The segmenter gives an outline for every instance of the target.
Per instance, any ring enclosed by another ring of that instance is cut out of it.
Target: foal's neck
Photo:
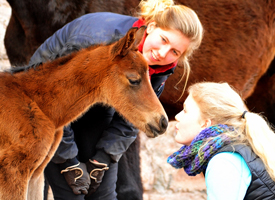
[[[102,94],[102,82],[108,71],[108,62],[107,55],[102,52],[103,48],[90,51],[86,49],[80,51],[75,54],[58,59],[52,62],[45,63],[36,69],[32,69],[27,72],[20,73],[15,75],[21,81],[20,84],[25,94],[35,102],[40,108],[54,123],[58,127],[66,125],[70,121],[74,120],[89,108],[93,104],[97,102],[106,102]]]

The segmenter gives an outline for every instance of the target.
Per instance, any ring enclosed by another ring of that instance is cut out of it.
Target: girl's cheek
[[[165,63],[170,64],[176,61],[176,59],[170,55],[167,55],[165,59]]]
[[[171,64],[172,63],[173,63],[179,59],[179,57],[174,55],[170,55],[170,57],[168,58]]]

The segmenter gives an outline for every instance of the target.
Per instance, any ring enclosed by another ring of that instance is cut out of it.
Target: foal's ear
[[[133,45],[132,43],[132,48],[130,49],[135,50],[137,51],[138,49],[138,47],[143,38],[144,34],[145,31],[147,27],[146,26],[142,26],[136,31],[135,35],[135,39]]]
[[[136,51],[138,50],[138,46],[141,41],[143,37],[146,26],[139,27],[141,28],[134,27],[130,29],[129,30],[126,35],[117,42],[114,45],[111,50],[111,56],[114,58],[119,55],[122,56],[126,56],[127,54],[130,50],[134,50]]]

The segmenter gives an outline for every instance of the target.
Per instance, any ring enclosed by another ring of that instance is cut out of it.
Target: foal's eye
[[[130,84],[133,86],[138,86],[140,84],[141,80],[139,79],[129,79]]]

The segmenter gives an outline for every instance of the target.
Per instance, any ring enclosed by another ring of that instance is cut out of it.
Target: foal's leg
[[[42,173],[35,177],[32,177],[29,182],[28,193],[27,200],[43,200],[44,192],[44,174]]]
[[[27,195],[30,181],[33,176],[35,177],[34,182],[31,180],[31,192],[36,191],[40,186],[43,193],[43,185],[41,188],[40,184],[41,179],[35,171],[44,161],[50,150],[55,137],[54,135],[55,129],[52,123],[45,117],[43,119],[43,113],[38,117],[35,115],[31,117],[35,123],[32,123],[18,114],[21,109],[16,109],[15,113],[19,115],[16,122],[14,122],[10,119],[6,119],[0,115],[0,139],[1,137],[0,146],[0,200],[25,200],[29,197]],[[35,114],[39,114],[39,110],[37,109]],[[42,169],[39,173],[43,173]]]
[[[28,178],[20,176],[18,176],[16,180],[8,181],[7,180],[3,181],[3,179],[9,178],[8,176],[6,177],[1,176],[0,179],[0,199],[3,200],[26,200],[27,198],[27,192]],[[13,176],[13,174],[9,172],[9,176]]]
[[[28,200],[43,200],[44,192],[44,170],[48,163],[49,163],[55,152],[58,147],[63,135],[63,126],[62,128],[56,131],[54,139],[50,150],[49,151],[48,155],[45,158],[43,162],[35,171],[32,177],[29,182],[28,195]]]
[[[58,147],[61,141],[63,134],[63,126],[62,128],[56,131],[54,137],[54,138],[52,142],[51,149],[50,147],[49,151],[44,160],[41,164],[35,171],[36,172],[34,172],[32,177],[35,177],[41,175],[39,174],[43,174],[45,168],[50,161]]]

